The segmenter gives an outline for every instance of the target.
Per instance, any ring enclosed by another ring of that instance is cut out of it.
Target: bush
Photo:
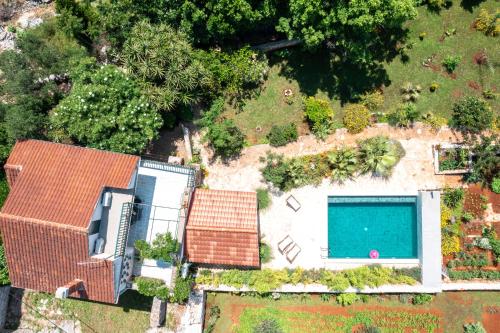
[[[359,104],[349,104],[345,109],[343,120],[345,126],[350,133],[354,134],[362,132],[364,128],[368,127],[370,120],[370,113],[367,107],[363,105]]]
[[[380,108],[384,103],[384,97],[382,93],[378,90],[368,93],[366,93],[360,97],[360,104],[364,105],[366,107],[372,112],[373,112]]]
[[[271,247],[267,244],[263,242],[261,242],[259,248],[259,253],[261,264],[264,264],[269,262],[273,259]]]
[[[451,280],[468,280],[477,279],[496,280],[500,280],[500,271],[494,271],[472,270],[466,271],[449,269],[448,274]]]
[[[331,180],[341,183],[347,180],[352,178],[358,169],[358,162],[357,153],[354,149],[350,148],[344,148],[334,151],[328,154],[328,160],[330,165],[332,169],[331,174]]]
[[[469,96],[464,98],[453,105],[451,126],[466,132],[478,133],[491,127],[493,120],[493,113],[491,109],[485,101],[476,97]]]
[[[464,197],[464,190],[461,188],[455,188],[453,189],[449,188],[445,188],[443,197],[443,201],[445,205],[451,208],[455,208],[463,201]]]
[[[135,278],[135,282],[137,285],[139,293],[146,296],[159,298],[163,300],[167,300],[169,295],[169,288],[165,285],[164,281],[157,279],[142,277],[140,276]]]
[[[253,332],[254,333],[282,333],[284,332],[280,327],[277,321],[273,319],[263,319],[259,324],[254,327]]]
[[[492,182],[491,187],[492,191],[497,194],[500,194],[500,177],[495,177]]]
[[[290,142],[296,141],[298,137],[297,127],[294,123],[290,123],[290,124],[279,126],[276,125],[272,126],[271,130],[267,136],[267,138],[269,141],[270,145],[276,147],[285,145]]]
[[[209,317],[207,323],[207,325],[204,330],[203,333],[212,333],[215,327],[215,325],[220,316],[220,308],[217,306],[211,306],[209,310]]]
[[[495,14],[491,14],[485,9],[481,9],[477,18],[475,22],[475,28],[479,31],[483,32],[486,36],[497,36],[500,32],[500,10],[497,10]]]
[[[390,176],[394,168],[401,158],[405,155],[405,151],[399,142],[383,136],[378,136],[366,139],[359,142],[359,150],[360,170],[362,173],[366,173],[370,172],[377,176],[388,177]]]
[[[343,306],[347,306],[351,305],[360,300],[360,298],[357,294],[353,293],[348,293],[344,294],[339,294],[336,298],[337,303],[338,303]]]
[[[433,82],[430,86],[429,88],[430,92],[434,92],[439,88],[439,84],[435,82]]]
[[[445,57],[442,63],[442,64],[446,70],[450,73],[452,73],[457,67],[461,60],[461,57],[457,55],[453,56],[454,55],[449,55]]]
[[[186,302],[188,299],[190,294],[191,288],[192,283],[193,285],[193,279],[189,278],[184,279],[180,277],[176,277],[175,284],[172,296],[170,298],[170,302],[179,303],[181,304]]]
[[[400,90],[402,95],[403,102],[416,102],[418,99],[420,95],[422,89],[420,85],[413,85],[413,84],[409,82],[405,82],[402,86]]]
[[[305,116],[312,126],[313,133],[323,139],[329,133],[334,113],[327,101],[318,98],[312,97],[308,97],[304,102],[305,111]]]
[[[487,333],[483,326],[481,322],[477,322],[475,323],[464,324],[464,333]]]
[[[161,260],[165,262],[172,263],[173,261],[172,255],[177,253],[180,247],[179,243],[172,237],[171,233],[168,232],[164,234],[157,234],[151,245],[143,240],[137,240],[134,245],[139,252],[140,257],[143,258],[158,260]]]
[[[419,119],[420,114],[415,104],[411,103],[406,103],[404,104],[400,104],[395,110],[388,114],[388,119],[389,123],[393,126],[405,127],[407,128],[413,125],[414,122]]]
[[[268,152],[265,158],[261,156],[260,161],[265,163],[265,166],[260,170],[264,179],[268,182],[272,183],[276,187],[281,190],[286,191],[294,187],[291,183],[291,178],[288,172],[289,162],[285,159],[283,155]]]
[[[491,187],[494,179],[498,177],[498,166],[500,163],[500,157],[497,153],[500,149],[500,145],[497,135],[488,137],[482,136],[480,142],[473,146],[472,151],[474,158],[472,171],[466,180],[469,182],[479,182],[486,187]]]
[[[418,294],[414,296],[412,302],[415,305],[423,305],[431,302],[433,299],[432,295],[426,294]]]
[[[271,203],[271,198],[267,189],[263,188],[259,188],[256,192],[257,192],[257,197],[258,205],[259,209],[263,210],[267,208]]]
[[[10,284],[9,273],[6,259],[5,254],[5,249],[3,245],[3,242],[0,237],[0,286]]]
[[[245,140],[245,136],[232,120],[226,119],[221,122],[216,123],[209,127],[206,136],[214,150],[215,154],[225,158],[229,158],[237,156],[240,154],[244,146]]]
[[[432,129],[436,131],[440,129],[440,128],[448,123],[447,119],[443,117],[434,115],[432,112],[429,112],[422,116],[422,120],[425,124],[429,125]]]

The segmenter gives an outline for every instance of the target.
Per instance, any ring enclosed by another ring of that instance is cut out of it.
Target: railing
[[[174,164],[159,161],[151,160],[145,160],[141,159],[140,164],[141,167],[145,167],[160,170],[177,173],[187,175],[189,176],[188,181],[188,187],[194,188],[195,184],[195,179],[196,169],[193,167]]]
[[[117,241],[115,249],[115,258],[125,255],[124,254],[128,238],[128,233],[129,231],[132,212],[132,203],[124,203],[122,206],[122,210],[118,232]]]

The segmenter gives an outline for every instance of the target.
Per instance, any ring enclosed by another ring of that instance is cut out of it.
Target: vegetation
[[[337,296],[336,295],[336,300],[339,304],[343,306],[347,306],[351,305],[360,300],[360,296],[354,293],[344,293]]]
[[[266,243],[264,242],[260,242],[259,251],[260,260],[261,264],[264,264],[270,262],[273,258],[272,254],[272,250],[270,246]]]
[[[443,64],[444,68],[450,73],[454,72],[461,60],[461,57],[456,55],[449,55],[445,57],[442,64]]]
[[[405,103],[399,105],[396,109],[387,115],[388,120],[390,125],[395,126],[408,128],[413,125],[413,123],[419,119],[420,115],[415,104],[411,103]]]
[[[479,31],[483,32],[486,36],[497,36],[500,32],[500,10],[496,10],[495,14],[490,14],[487,10],[483,8],[484,9],[480,9],[479,14],[475,22],[475,28]]]
[[[494,177],[491,186],[492,191],[497,194],[500,194],[500,177]]]
[[[332,291],[343,291],[351,286],[360,289],[367,287],[376,287],[386,284],[413,284],[417,281],[403,273],[389,268],[385,268],[378,266],[363,266],[363,267],[337,272],[326,270],[304,270],[299,268],[286,270],[287,269],[280,270],[264,269],[256,271],[230,270],[215,272],[208,270],[201,270],[196,278],[196,283],[204,285],[210,285],[214,286],[225,285],[232,287],[239,288],[246,286],[260,294],[268,293],[288,283],[295,284],[301,283],[305,284],[318,283],[325,285]]]
[[[308,97],[304,102],[304,110],[306,118],[310,122],[312,131],[318,138],[323,139],[329,134],[330,128],[334,113],[327,101],[313,97]]]
[[[342,183],[348,180],[352,179],[358,170],[358,159],[356,150],[352,148],[341,148],[328,154],[328,161],[332,170],[331,173],[331,180],[337,182]]]
[[[359,142],[359,149],[360,171],[363,173],[371,173],[376,176],[386,177],[390,176],[394,167],[405,154],[404,149],[398,141],[390,140],[389,138],[381,136],[376,136]]]
[[[444,190],[443,197],[443,201],[447,207],[451,208],[455,208],[463,202],[465,191],[461,188],[445,188]]]
[[[203,332],[204,333],[212,333],[214,329],[218,319],[220,318],[220,309],[217,305],[210,307],[209,311],[208,312],[208,318],[207,323]]]
[[[270,145],[276,147],[286,145],[286,144],[297,140],[298,136],[297,127],[294,123],[284,125],[280,126],[274,125],[271,130],[267,136],[267,138],[269,141]]]
[[[464,324],[464,333],[486,333],[486,331],[480,321],[475,323]]]
[[[5,256],[5,248],[4,248],[2,239],[0,237],[0,285],[5,285],[10,284],[9,274],[6,257]]]
[[[350,104],[345,108],[345,112],[343,120],[345,126],[350,133],[354,134],[362,132],[364,128],[368,126],[370,122],[370,113],[367,107],[361,104]],[[370,105],[375,108],[376,103],[372,100],[364,100]]]
[[[273,319],[264,319],[253,328],[253,333],[283,333],[283,331],[277,321]]]
[[[471,150],[474,157],[473,167],[471,172],[466,179],[470,182],[478,182],[487,187],[492,187],[493,180],[499,176],[498,170],[500,170],[500,155],[497,154],[500,150],[500,144],[497,136],[482,136],[479,142],[476,142],[473,146]]]
[[[433,299],[432,295],[426,294],[418,294],[414,296],[412,300],[412,303],[416,305],[422,305],[430,303]]]
[[[164,281],[162,280],[150,278],[139,276],[134,280],[137,285],[138,291],[141,295],[152,297],[156,297],[163,300],[167,300],[170,292]]]
[[[438,147],[438,153],[439,171],[456,170],[463,170],[469,168],[469,160],[470,150],[466,148],[448,148],[446,149]]]
[[[491,127],[493,120],[493,113],[491,109],[485,101],[476,97],[466,97],[453,105],[452,125],[456,128],[466,132],[478,133]]]
[[[269,207],[272,202],[271,197],[268,190],[264,188],[260,188],[256,190],[257,194],[257,198],[258,204],[259,209],[264,210]]]
[[[177,240],[172,237],[171,233],[168,232],[163,234],[157,234],[155,239],[150,244],[144,240],[137,240],[134,245],[139,252],[140,257],[148,259],[161,260],[168,263],[172,263],[174,260],[173,254],[174,256],[179,250],[180,246]]]
[[[187,278],[185,279],[179,276],[178,276],[175,281],[175,286],[174,286],[172,295],[170,295],[169,300],[170,302],[179,303],[185,303],[188,299],[191,291],[191,287],[193,283],[193,279],[191,278]]]

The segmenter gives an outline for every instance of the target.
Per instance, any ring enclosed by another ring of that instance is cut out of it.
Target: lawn
[[[401,87],[406,82],[421,86],[422,90],[416,104],[418,110],[423,114],[431,112],[449,119],[453,103],[463,96],[472,95],[481,96],[484,90],[497,91],[500,84],[500,77],[496,72],[499,66],[500,44],[497,37],[488,37],[470,27],[482,7],[492,12],[499,6],[496,0],[488,0],[481,3],[471,11],[460,6],[464,1],[454,1],[451,7],[437,13],[429,10],[424,5],[418,8],[419,15],[417,19],[408,23],[406,57],[398,55],[374,71],[364,72],[337,59],[331,60],[331,56],[324,50],[311,55],[298,49],[293,49],[276,52],[270,56],[271,69],[267,80],[260,93],[245,102],[242,108],[233,107],[228,103],[227,116],[234,119],[237,124],[247,136],[249,143],[254,144],[263,142],[272,125],[279,125],[293,122],[298,125],[301,133],[307,133],[307,126],[303,120],[301,99],[305,96],[314,96],[327,99],[335,111],[334,127],[342,126],[343,109],[342,105],[354,99],[356,94],[378,88],[384,91],[385,103],[380,111],[389,112],[402,102]],[[442,65],[443,60],[447,55],[460,56],[461,60],[453,74],[446,73]],[[479,65],[474,62],[474,56],[482,51],[487,55],[489,65]],[[294,94],[289,104],[283,94],[285,89],[291,89]],[[498,96],[496,100],[488,100],[494,110],[499,110],[500,104]],[[429,87],[433,83],[440,85],[435,92],[430,92]],[[430,67],[424,67],[422,62],[431,57]],[[421,41],[420,33],[426,33]],[[445,36],[448,30],[451,36]]]
[[[408,297],[402,296],[370,296],[365,303],[359,302],[353,305],[343,307],[337,304],[333,296],[328,300],[322,300],[320,296],[297,295],[291,296],[284,295],[280,300],[247,296],[245,297],[221,293],[212,293],[207,296],[207,315],[212,306],[218,305],[222,313],[216,324],[214,333],[231,332],[251,333],[256,324],[265,319],[275,319],[285,332],[349,332],[363,324],[373,325],[381,328],[383,332],[406,332],[415,329],[419,332],[461,332],[463,323],[474,321],[484,321],[485,328],[494,327],[500,324],[500,292],[461,292],[437,294],[429,305],[413,305],[408,302]]]
[[[32,309],[37,309],[39,313],[30,311],[31,316],[24,316],[22,320],[29,320],[32,326],[36,326],[36,322],[28,318],[40,318],[40,313],[53,320],[67,319],[65,320],[80,320],[82,332],[144,332],[149,326],[149,316],[152,302],[152,298],[143,296],[136,292],[129,290],[121,296],[118,305],[114,305],[80,300],[72,299],[59,300],[48,294],[42,293],[31,292],[25,295],[23,301],[29,305]]]

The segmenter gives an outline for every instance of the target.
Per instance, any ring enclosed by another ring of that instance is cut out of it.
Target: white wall
[[[99,233],[94,233],[96,234],[89,235],[88,239],[89,243],[89,248],[88,246],[89,251],[89,255],[92,255],[94,252],[95,243],[98,237],[99,237]]]

